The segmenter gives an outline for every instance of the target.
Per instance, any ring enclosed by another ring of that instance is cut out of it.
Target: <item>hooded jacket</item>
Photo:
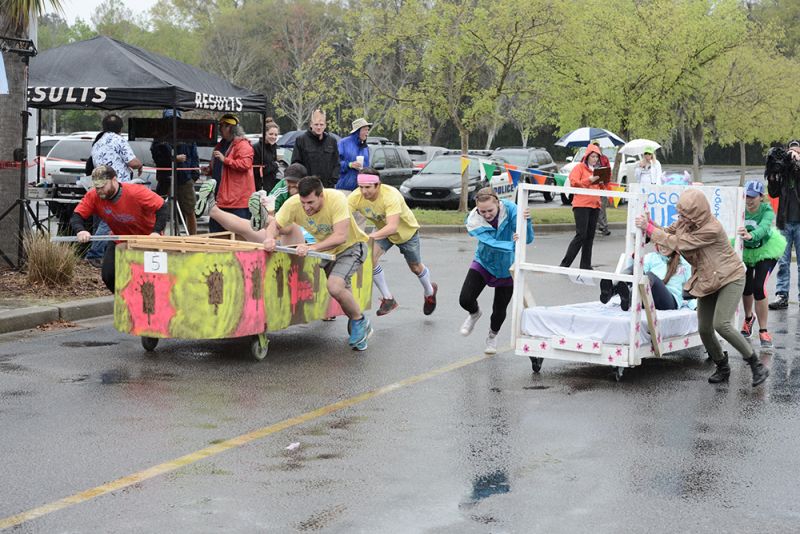
[[[316,176],[321,179],[325,188],[334,188],[340,176],[340,166],[338,149],[336,140],[327,132],[323,132],[322,140],[309,129],[296,139],[292,157],[292,163],[300,163],[306,167],[309,176]]]
[[[478,213],[477,207],[472,210],[465,219],[466,228],[469,234],[478,239],[478,245],[473,259],[482,266],[496,278],[510,278],[509,270],[514,261],[515,243],[512,239],[516,229],[517,205],[501,198],[497,217],[498,223],[496,229]],[[534,235],[532,221],[527,219],[527,244],[533,243]]]
[[[696,189],[686,189],[679,198],[677,206],[680,216],[677,222],[666,228],[655,227],[650,236],[651,240],[675,250],[683,256],[692,267],[692,275],[683,287],[694,297],[703,297],[714,293],[724,286],[745,276],[745,266],[736,254],[721,223],[712,215],[708,201],[703,193]]]
[[[602,190],[608,189],[608,185],[599,181],[592,183],[593,169],[589,168],[587,161],[589,156],[594,153],[602,156],[600,149],[596,145],[590,144],[587,148],[585,155],[580,164],[576,165],[569,174],[569,182],[571,187],[579,187],[591,189]],[[601,205],[601,197],[575,194],[572,203],[572,207],[582,207],[600,209]],[[600,160],[598,160],[598,166],[600,166]]]
[[[351,191],[357,188],[357,180],[358,170],[349,167],[350,163],[356,160],[357,156],[364,156],[364,167],[369,167],[369,149],[366,142],[362,142],[359,138],[359,129],[357,131],[340,140],[338,145],[340,168],[340,177],[336,185],[336,189],[348,190]]]

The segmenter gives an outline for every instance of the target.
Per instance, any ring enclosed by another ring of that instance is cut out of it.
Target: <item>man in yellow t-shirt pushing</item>
[[[298,194],[287,199],[266,228],[265,251],[275,251],[277,236],[292,234],[295,224],[307,230],[317,241],[312,244],[299,244],[296,248],[298,256],[305,256],[308,251],[327,252],[336,256],[335,260],[323,261],[322,265],[327,275],[327,291],[338,302],[351,322],[350,346],[355,350],[364,351],[367,347],[367,340],[373,332],[370,322],[363,314],[351,291],[350,279],[366,259],[368,252],[367,244],[368,238],[358,227],[350,212],[344,193],[333,189],[324,189],[321,180],[315,176],[308,176],[298,182]]]
[[[424,290],[423,314],[429,315],[435,310],[438,285],[431,282],[429,270],[422,262],[420,253],[419,224],[399,191],[391,186],[381,183],[377,171],[369,168],[363,168],[357,177],[358,188],[349,195],[348,202],[351,212],[358,212],[375,225],[376,230],[368,236],[374,239],[373,254],[373,282],[382,295],[381,303],[376,315],[384,316],[399,306],[387,285],[383,271],[378,261],[381,256],[393,246],[397,246],[405,258],[409,268],[418,278]]]

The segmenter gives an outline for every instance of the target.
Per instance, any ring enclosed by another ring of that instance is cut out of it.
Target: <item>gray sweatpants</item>
[[[742,278],[724,286],[714,293],[697,299],[698,329],[705,348],[714,361],[718,362],[724,358],[723,350],[716,336],[715,331],[732,346],[741,353],[743,358],[749,358],[756,354],[750,344],[740,333],[733,323],[733,318],[737,307],[741,299],[746,279]]]

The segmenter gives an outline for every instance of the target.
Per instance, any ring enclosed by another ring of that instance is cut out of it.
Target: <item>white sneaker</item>
[[[493,333],[490,331],[486,339],[486,345],[484,353],[488,354],[493,354],[497,353],[497,334]]]
[[[476,313],[468,315],[468,316],[463,323],[460,329],[460,333],[464,336],[470,335],[473,330],[475,325],[483,313],[479,309]]]

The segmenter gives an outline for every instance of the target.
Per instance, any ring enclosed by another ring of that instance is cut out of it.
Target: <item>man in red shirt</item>
[[[92,216],[96,215],[108,225],[113,235],[159,235],[165,228],[169,215],[166,201],[144,185],[118,182],[115,170],[111,166],[99,165],[92,173],[93,189],[89,190],[75,209],[70,223],[80,243],[89,242],[91,235],[86,226]],[[115,250],[116,242],[109,242],[102,261],[101,276],[103,281],[112,293],[114,292],[115,274]]]

